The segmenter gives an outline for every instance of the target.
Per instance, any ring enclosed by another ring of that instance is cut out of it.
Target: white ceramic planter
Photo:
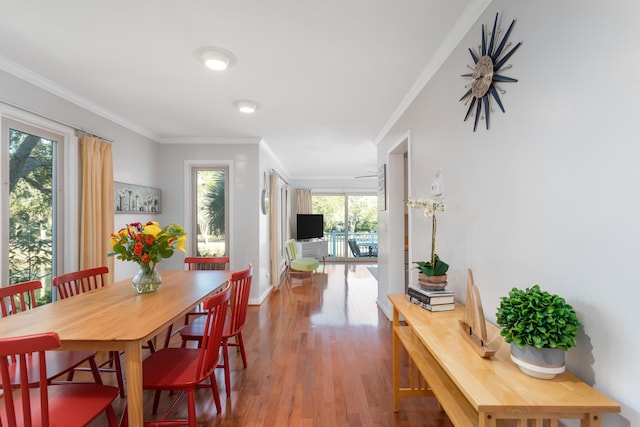
[[[557,375],[565,371],[565,351],[561,349],[544,348],[540,349],[529,346],[522,348],[518,347],[515,343],[511,343],[511,359],[519,367],[522,372],[533,377],[541,379],[552,379]]]

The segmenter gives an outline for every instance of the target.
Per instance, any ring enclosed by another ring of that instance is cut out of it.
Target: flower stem
[[[432,234],[431,255],[431,265],[435,270],[435,251],[436,231],[436,216],[434,211],[434,215],[432,217]]]

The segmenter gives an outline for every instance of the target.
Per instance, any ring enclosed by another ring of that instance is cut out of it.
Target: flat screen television
[[[323,214],[297,214],[297,224],[296,231],[297,229],[296,238],[298,240],[306,240],[319,238],[323,238],[324,235],[323,230]]]

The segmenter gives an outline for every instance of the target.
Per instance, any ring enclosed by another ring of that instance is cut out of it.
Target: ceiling
[[[3,0],[0,21],[0,68],[29,80],[158,142],[195,141],[201,142],[262,140],[280,161],[285,173],[294,179],[347,178],[368,174],[376,169],[376,141],[393,119],[420,89],[419,83],[462,19],[473,0],[271,0],[189,0],[184,2],[161,0],[112,0],[98,3],[84,0]],[[232,67],[222,73],[209,70],[199,60],[196,53],[203,46],[216,46],[232,52],[235,58]],[[254,115],[240,114],[231,105],[237,99],[253,99],[261,105]]]

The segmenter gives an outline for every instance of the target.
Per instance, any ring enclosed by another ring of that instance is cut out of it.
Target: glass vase
[[[154,268],[144,265],[140,265],[140,268],[138,272],[134,277],[132,281],[132,287],[139,293],[145,293],[154,292],[158,290],[162,282],[162,279],[159,273],[154,266]]]

